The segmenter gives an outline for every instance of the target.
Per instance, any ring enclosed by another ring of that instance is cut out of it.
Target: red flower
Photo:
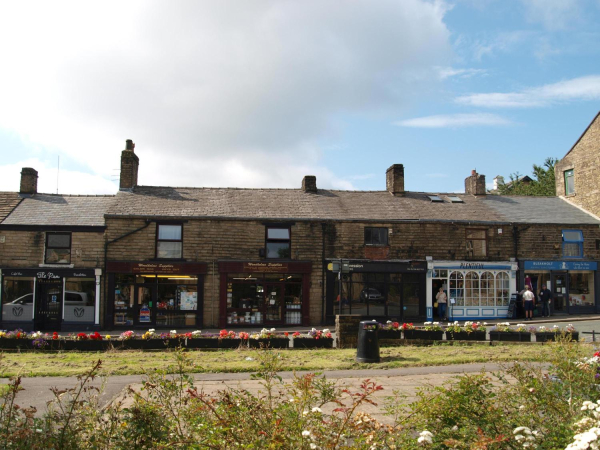
[[[393,322],[392,324],[392,328],[394,329],[398,329],[400,326],[401,325],[397,322]]]
[[[228,336],[229,332],[228,334],[227,330],[224,329],[220,331],[219,336],[220,338],[224,338]]]
[[[86,340],[88,337],[86,333],[85,333],[82,332],[77,334],[77,339],[84,340]]]
[[[284,332],[285,337],[288,337],[289,335],[289,333],[288,332]]]
[[[297,331],[293,333],[293,337],[299,337],[300,335],[301,334]]]
[[[57,332],[54,332],[52,336],[53,341],[54,340],[58,340],[59,337]]]

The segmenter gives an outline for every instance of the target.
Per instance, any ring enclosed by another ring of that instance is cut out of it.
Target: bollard
[[[378,330],[379,324],[375,321],[361,321],[359,324],[356,361],[364,363],[380,363],[380,356],[378,340]]]

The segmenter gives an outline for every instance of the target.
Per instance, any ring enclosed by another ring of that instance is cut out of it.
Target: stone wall
[[[361,319],[361,315],[336,315],[335,330],[336,334],[337,348],[356,348],[357,346],[359,326]]]
[[[565,189],[564,172],[573,168],[574,178],[574,193],[566,197],[573,203],[600,217],[600,113],[593,121],[578,141],[564,158],[555,165],[556,196],[565,196]]]

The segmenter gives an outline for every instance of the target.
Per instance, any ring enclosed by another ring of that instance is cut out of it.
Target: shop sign
[[[243,264],[243,272],[269,273],[284,273],[288,272],[288,263],[254,263],[248,262]]]
[[[524,261],[524,269],[527,270],[583,270],[593,271],[597,270],[597,262],[583,261]]]
[[[481,262],[459,262],[461,263],[451,264],[446,263],[440,264],[434,264],[434,269],[438,270],[442,269],[455,270],[513,270],[513,267],[511,265],[501,264],[497,264]]]
[[[95,278],[94,269],[68,269],[54,268],[51,270],[45,270],[39,268],[35,269],[3,269],[3,276],[26,277],[35,277],[39,280],[56,280],[65,277],[91,278]]]
[[[182,266],[177,264],[148,263],[133,263],[132,266],[132,273],[159,274],[177,274],[182,273]]]

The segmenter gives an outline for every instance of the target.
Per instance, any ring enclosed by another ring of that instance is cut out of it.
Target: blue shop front
[[[551,314],[591,314],[599,311],[598,292],[599,281],[596,261],[555,261],[531,260],[522,262],[523,269],[520,275],[520,286],[530,285],[537,296],[544,284],[552,293],[552,299],[550,303]]]

